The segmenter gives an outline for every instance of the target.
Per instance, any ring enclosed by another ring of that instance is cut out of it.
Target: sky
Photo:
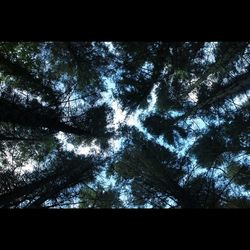
[[[128,115],[126,111],[123,111],[117,99],[115,99],[112,92],[115,88],[115,84],[112,79],[104,79],[107,91],[102,92],[102,96],[105,102],[106,102],[113,108],[114,116],[113,123],[109,125],[112,126],[115,130],[119,128],[119,125],[123,124],[127,124],[129,126],[134,126],[142,132],[150,139],[154,138],[147,133],[146,129],[143,127],[139,119],[140,114],[147,114],[154,111],[154,106],[156,102],[156,96],[155,91],[157,86],[154,87],[151,93],[151,100],[147,109],[143,111],[143,110],[138,109],[134,112]],[[95,143],[91,143],[91,145],[82,145],[76,148],[72,144],[67,142],[66,137],[62,132],[57,133],[57,137],[63,144],[66,150],[73,151],[77,154],[82,155],[96,154],[100,153],[100,149]],[[109,141],[115,153],[118,151],[121,145],[122,141],[121,139],[113,139],[113,138]],[[197,118],[194,123],[191,119],[192,128],[197,130],[197,125],[201,129],[205,128],[205,124],[201,119]],[[247,95],[242,95],[234,98],[234,102],[238,105],[240,105],[247,100]],[[195,138],[190,138],[186,143],[181,153],[184,154],[186,150],[195,140]],[[34,162],[30,161],[30,162],[21,169],[24,171],[32,171]],[[165,143],[162,137],[160,137],[156,140],[159,144],[170,149],[172,147]],[[198,98],[194,90],[189,95],[190,101],[196,102]]]
[[[129,126],[134,126],[142,132],[150,139],[154,138],[147,133],[146,129],[143,127],[138,117],[142,114],[148,114],[155,111],[156,96],[155,91],[157,87],[156,84],[151,93],[151,99],[148,108],[145,110],[138,109],[130,114],[123,110],[122,109],[117,99],[114,98],[113,92],[115,89],[115,84],[112,79],[104,78],[104,80],[107,91],[102,92],[103,101],[109,104],[113,110],[114,114],[114,118],[112,124],[108,125],[117,130],[121,124],[126,124]],[[61,132],[57,133],[57,137],[63,144],[66,150],[73,151],[77,154],[82,155],[96,154],[100,153],[100,148],[93,142],[89,145],[82,145],[76,148],[72,144],[67,142],[65,134]],[[207,43],[207,59],[210,63],[214,63],[214,57],[213,52],[216,42],[212,43]],[[189,120],[186,122],[191,123],[193,129],[204,129],[206,126],[204,122],[198,118],[194,120]],[[113,139],[113,138],[109,141],[115,154],[120,148],[122,143],[122,139]],[[109,184],[115,185],[115,181],[113,177],[107,178],[104,171],[100,173],[99,179],[105,182],[107,187]],[[184,154],[191,144],[195,142],[195,136],[185,141],[183,145],[182,150],[178,153]],[[247,100],[247,95],[240,95],[234,98],[235,104],[240,105]],[[163,139],[164,138],[160,137],[156,140],[159,144],[173,151],[173,147],[169,146]],[[189,95],[189,100],[196,104],[197,101],[197,95],[194,89]],[[21,169],[24,171],[31,171],[33,168],[34,162],[30,161],[26,166]],[[112,51],[113,48],[112,43],[108,42],[107,44]],[[125,201],[127,197],[122,194],[121,199]],[[150,67],[150,65],[146,65],[145,67]],[[194,79],[191,81],[195,81],[198,79]],[[250,92],[248,92],[248,93],[250,97]]]
[[[153,138],[146,131],[142,126],[139,120],[139,115],[143,114],[147,114],[154,111],[154,106],[156,102],[156,98],[155,91],[157,86],[156,84],[151,93],[151,100],[149,105],[147,109],[143,111],[139,109],[132,113],[133,114],[128,115],[127,112],[122,110],[119,104],[118,100],[114,99],[113,92],[115,89],[115,82],[110,78],[103,78],[107,91],[102,92],[102,96],[104,101],[106,102],[112,107],[114,114],[113,124],[109,124],[115,129],[118,129],[120,124],[126,124],[129,126],[134,126],[138,128],[142,132],[147,135],[148,138]],[[78,148],[74,148],[73,144],[67,142],[65,135],[61,132],[59,132],[57,137],[63,144],[66,149],[70,151],[74,150],[76,154],[81,154],[86,155],[100,152],[100,148],[94,143],[91,143],[91,145],[82,145]],[[210,42],[205,45],[208,57],[206,59],[211,63],[215,62],[214,61],[213,51],[218,42]],[[119,150],[121,144],[121,140],[117,139],[118,140],[111,139],[110,142],[112,144],[114,151]],[[197,102],[197,96],[195,90],[189,94],[190,101]],[[104,44],[108,45],[109,49],[114,52],[114,48],[111,41]],[[202,127],[205,124],[198,120],[197,119],[197,124]],[[158,142],[162,145],[164,145],[163,139],[159,137]],[[25,169],[32,169],[32,164],[30,163]],[[148,64],[144,66],[149,69],[152,65]],[[169,147],[168,144],[164,146]]]
[[[102,94],[104,101],[108,103],[112,107],[114,114],[113,124],[108,125],[113,127],[115,130],[119,128],[119,125],[123,124],[127,124],[129,126],[134,126],[147,135],[152,138],[146,131],[142,126],[139,120],[139,115],[143,113],[148,113],[154,110],[154,106],[156,102],[155,88],[153,88],[151,95],[151,100],[147,110],[144,111],[139,109],[129,115],[128,115],[126,111],[123,111],[118,101],[113,96],[112,92],[115,88],[115,83],[110,79],[105,79],[105,83],[107,91],[104,91]],[[83,155],[96,154],[100,153],[100,149],[94,142],[90,145],[82,145],[75,148],[72,144],[67,142],[65,134],[59,131],[57,137],[63,144],[65,148],[70,151],[74,151],[76,154]],[[104,170],[102,171],[97,178],[97,180],[103,183],[106,188],[110,185],[115,186],[115,179],[112,177],[107,177]],[[111,138],[109,142],[111,143],[112,149],[114,153],[118,151],[122,144],[122,138],[116,139]],[[128,197],[124,194],[120,195],[121,200],[126,203]],[[29,164],[26,168],[26,170],[32,170],[32,164]],[[160,140],[161,144],[164,143]],[[77,207],[77,205],[74,206]]]

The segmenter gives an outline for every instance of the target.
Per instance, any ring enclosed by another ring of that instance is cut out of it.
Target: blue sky
[[[134,112],[129,115],[127,112],[122,110],[118,100],[114,98],[113,91],[116,87],[115,86],[115,82],[111,79],[106,78],[102,80],[105,82],[107,91],[102,92],[103,101],[109,104],[113,108],[114,116],[113,123],[109,125],[115,129],[118,129],[120,124],[126,124],[130,126],[135,126],[142,132],[150,139],[153,139],[153,137],[147,133],[146,129],[144,129],[138,117],[142,114],[147,114],[154,111],[154,106],[156,102],[156,98],[155,91],[157,86],[156,84],[151,93],[151,99],[148,108],[145,110],[138,109]],[[59,132],[57,136],[63,143],[65,148],[70,151],[73,151],[77,154],[85,155],[92,154],[96,154],[100,153],[100,148],[96,145],[94,141],[89,145],[81,145],[75,148],[74,146],[66,141],[66,137],[63,132]],[[192,125],[193,130],[201,130],[206,128],[206,124],[199,118],[194,119],[196,120],[187,119],[187,123]],[[206,48],[207,56],[206,60],[213,64],[214,58],[213,51],[217,43],[213,42],[214,43],[206,43]],[[186,150],[194,143],[197,138],[195,137],[190,137],[188,140],[182,141],[182,145],[181,149],[178,153],[181,155],[185,154]],[[98,180],[104,182],[106,186],[111,185],[109,184],[115,185],[115,181],[114,178],[107,178],[104,171],[99,176]],[[114,152],[118,151],[122,143],[122,139],[110,139],[110,143]],[[247,96],[244,94],[238,96],[234,98],[234,102],[239,106],[247,100]],[[162,137],[157,138],[158,143],[163,146],[172,150],[176,150],[171,146],[170,146],[164,141]],[[195,89],[189,94],[189,98],[193,103],[197,103],[197,97]],[[35,163],[31,161],[23,169],[28,170],[32,170],[32,165]],[[113,43],[107,42],[111,50],[113,49],[112,44]],[[122,195],[121,198],[126,202],[126,195]],[[196,81],[198,79],[194,79],[190,82]],[[150,65],[146,65],[145,67],[150,67]],[[197,172],[205,171],[201,170]],[[195,165],[195,160],[193,162]],[[250,95],[249,91],[248,94]]]

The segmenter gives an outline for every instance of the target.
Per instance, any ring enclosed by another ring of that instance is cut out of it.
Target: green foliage
[[[175,132],[177,132],[181,137],[186,138],[187,138],[187,132],[181,127],[177,125],[176,124],[176,120],[174,119],[165,119],[162,117],[158,115],[154,115],[147,117],[143,122],[144,126],[147,128],[148,132],[156,136],[158,136],[163,135],[167,141],[171,145],[175,144],[176,139],[176,135]]]
[[[210,168],[217,160],[221,160],[219,158],[223,153],[227,151],[227,147],[226,147],[224,139],[218,133],[217,134],[215,129],[216,128],[212,129],[207,133],[199,139],[197,141],[193,147],[191,151],[196,157],[201,167],[205,167]]]
[[[170,87],[169,85],[165,83],[162,83],[157,87],[156,92],[157,96],[156,105],[157,111],[161,112],[165,112],[169,110],[180,111],[182,110],[182,107],[180,103],[176,97],[171,95]],[[178,80],[174,86],[175,88],[175,93],[177,93],[177,95],[181,87],[178,83]]]
[[[248,42],[117,42],[110,43],[99,42],[76,42],[0,42],[0,207],[7,208],[69,207],[79,201],[79,208],[153,207],[158,208],[172,207],[177,208],[238,208],[249,207],[249,156],[250,150],[249,135],[250,121],[249,110],[250,50]],[[141,112],[141,123],[137,130],[123,123],[117,130],[112,122],[120,117],[113,117],[112,101],[116,101],[123,111],[132,117],[135,111]],[[88,156],[76,155],[78,147],[97,145],[100,149]],[[102,97],[111,79],[115,84],[115,88],[109,91],[115,99],[105,100]],[[108,175],[115,183],[114,187],[99,183],[100,173]],[[117,153],[112,143],[119,139],[122,145]],[[64,139],[73,144],[73,150],[66,151]],[[23,171],[27,165],[33,167],[28,171]],[[121,201],[126,195],[126,202]],[[151,95],[154,89],[155,96]]]
[[[92,188],[85,187],[85,188],[81,190],[80,195],[79,209],[80,208],[119,208],[123,207],[122,202],[119,197],[119,193],[115,190],[110,188],[111,189],[106,190],[101,186],[99,185],[96,190]]]
[[[231,162],[227,168],[227,172],[226,176],[234,182],[234,183],[244,187],[246,190],[250,190],[250,170],[248,165],[247,164],[243,164],[243,165],[236,162]]]
[[[250,200],[245,197],[241,197],[243,198],[232,198],[228,201],[227,202],[225,205],[225,208],[238,208],[236,209],[243,208],[250,208]]]
[[[221,195],[221,190],[215,186],[215,179],[209,178],[201,174],[197,176],[192,178],[186,185],[185,187],[189,190],[190,190],[191,195],[196,199],[194,200],[198,200],[201,205],[202,208],[217,208],[222,206],[220,201]]]

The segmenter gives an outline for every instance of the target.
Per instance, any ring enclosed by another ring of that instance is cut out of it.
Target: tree
[[[93,180],[96,169],[96,161],[90,157],[85,157],[75,156],[71,153],[61,151],[57,151],[49,163],[47,162],[35,167],[35,170],[31,173],[27,173],[21,177],[23,181],[18,181],[18,183],[8,190],[8,192],[1,193],[0,198],[0,207],[4,208],[7,207],[35,207],[42,206],[44,202],[48,202],[52,199],[57,197],[60,192],[82,182],[87,183],[92,180]]]
[[[182,207],[199,207],[199,201],[193,199],[188,190],[184,189],[180,182],[185,172],[184,167],[185,163],[185,159],[178,159],[175,155],[165,148],[151,141],[145,139],[144,136],[136,131],[131,131],[131,141],[127,142],[129,146],[122,152],[120,157],[119,157],[112,167],[112,170],[116,172],[125,180],[131,180],[132,193],[134,197],[133,202],[137,203],[146,202],[157,199],[159,193],[166,198],[170,197],[170,198],[174,199],[177,204]]]
[[[1,43],[0,48],[1,91],[0,98],[0,133],[1,145],[0,152],[3,157],[1,164],[1,174],[4,180],[1,184],[1,207],[23,207],[22,202],[27,203],[25,207],[39,207],[45,204],[49,200],[59,197],[62,192],[80,183],[85,176],[74,170],[74,165],[88,165],[83,158],[71,155],[66,172],[67,160],[60,163],[61,167],[57,168],[58,173],[54,173],[53,164],[48,164],[48,159],[54,155],[56,150],[61,147],[56,136],[60,132],[77,137],[78,143],[93,141],[99,142],[101,146],[107,147],[107,142],[112,132],[107,126],[112,118],[110,108],[105,104],[98,103],[100,91],[104,89],[101,76],[109,67],[103,68],[107,63],[106,59],[102,54],[106,47],[101,43],[97,44],[89,43]],[[30,173],[23,173],[22,169],[32,158],[34,161],[33,166],[34,170]],[[79,55],[72,55],[75,45],[82,48]],[[9,147],[15,147],[14,154],[10,156]],[[76,64],[72,64],[71,60],[81,60]],[[61,153],[56,157],[65,157]],[[96,166],[92,164],[93,172]],[[43,171],[37,170],[42,167]]]
[[[249,139],[250,47],[248,42],[46,42],[0,42],[0,208],[39,208],[60,207],[101,208],[138,207],[169,208],[236,208],[249,207],[249,161],[250,146]],[[119,108],[114,110],[114,103],[124,111],[125,117],[123,124],[114,124],[114,120],[119,120]],[[94,145],[99,148],[85,156],[78,150],[83,146],[90,147]],[[137,128],[126,125],[127,120],[132,120],[135,114],[140,114]],[[100,181],[104,176],[109,177],[112,184]],[[115,149],[113,142],[121,143],[119,149]],[[66,147],[67,143],[71,143],[71,147]]]
[[[86,187],[82,189],[80,193],[80,197],[79,208],[121,208],[123,207],[122,202],[119,197],[119,192],[111,187],[110,187],[106,190],[99,184],[96,189],[90,187]]]
[[[248,197],[239,198],[245,191],[238,191],[239,179],[244,180],[245,188],[250,177],[244,174],[248,167],[243,168],[239,161],[248,162],[249,146],[249,114],[249,100],[247,94],[249,87],[249,62],[246,57],[249,53],[249,43],[222,43],[213,44],[213,52],[209,56],[207,44],[183,43],[184,44],[154,43],[156,50],[152,50],[152,44],[132,44],[128,47],[122,44],[117,46],[122,48],[123,64],[123,71],[119,74],[121,80],[117,85],[120,100],[125,109],[147,108],[140,103],[147,103],[147,98],[152,92],[154,86],[156,86],[156,108],[151,114],[147,114],[142,117],[143,125],[147,132],[154,136],[154,140],[160,139],[161,134],[166,139],[165,143],[172,145],[175,152],[180,150],[180,138],[187,140],[193,139],[195,143],[189,146],[185,156],[192,160],[193,154],[198,161],[197,169],[206,167],[205,174],[198,174],[194,171],[187,171],[182,178],[187,180],[185,184],[195,201],[199,201],[201,207],[223,207],[232,204],[231,200],[240,199],[248,201]],[[143,175],[138,185],[132,177],[131,187],[136,197],[144,197],[137,199],[140,205],[150,203],[150,199],[145,190],[145,183],[143,182],[147,177]],[[236,172],[236,176],[225,174],[227,167],[233,159],[240,165],[232,172]],[[242,101],[241,105],[235,104],[234,99],[241,95],[246,95],[248,101]],[[196,122],[201,123],[205,124],[205,128],[200,129]],[[140,65],[136,59],[140,52],[140,60]],[[149,154],[145,156],[141,152],[139,157],[146,158]],[[131,159],[127,164],[127,169],[130,169]],[[204,58],[214,56],[213,61]],[[162,52],[161,56],[156,53],[158,49]],[[151,163],[152,168],[157,172],[157,168]],[[197,100],[189,98],[191,93]],[[151,194],[157,194],[156,190],[151,190]],[[156,56],[156,65],[152,58]],[[145,63],[148,67],[145,74]],[[191,48],[196,48],[193,54]],[[193,123],[197,125],[195,130]],[[232,198],[237,194],[238,198]],[[130,60],[129,64],[124,61]],[[160,69],[156,66],[162,65]],[[239,170],[243,169],[241,175]],[[154,179],[151,175],[150,180]]]

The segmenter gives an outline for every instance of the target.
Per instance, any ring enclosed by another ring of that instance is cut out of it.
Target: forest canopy
[[[0,42],[0,208],[250,208],[250,42],[51,42]]]

